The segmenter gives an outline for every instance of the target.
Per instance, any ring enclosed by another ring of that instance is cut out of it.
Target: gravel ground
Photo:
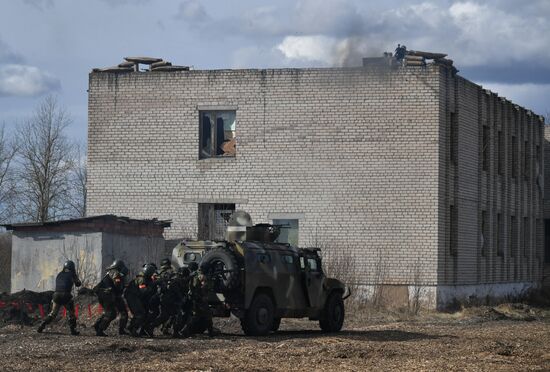
[[[303,320],[284,320],[278,333],[266,337],[250,338],[243,336],[235,321],[216,321],[223,334],[212,339],[202,335],[183,340],[160,337],[152,339],[113,336],[105,338],[94,337],[92,329],[81,324],[81,336],[69,336],[67,324],[60,322],[41,334],[36,333],[35,326],[5,325],[0,329],[0,370],[89,370],[121,371],[198,370],[215,371],[238,370],[282,371],[295,370],[339,371],[372,370],[444,370],[509,371],[550,370],[550,317],[528,311],[515,312],[507,308],[485,308],[451,315],[440,314],[397,321],[390,319],[350,320],[342,332],[328,335],[320,332],[316,323]]]

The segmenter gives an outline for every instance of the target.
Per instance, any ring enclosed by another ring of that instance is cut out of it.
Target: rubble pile
[[[133,72],[143,72],[180,71],[188,71],[190,66],[171,65],[173,64],[160,58],[150,57],[125,57],[123,62],[119,63],[118,65],[104,68],[94,68],[92,72],[124,73]],[[140,65],[146,65],[148,68],[140,70]]]
[[[388,52],[384,53],[383,57],[373,57],[363,58],[363,66],[374,66],[372,65],[391,67],[396,68],[400,66],[407,67],[421,67],[425,66],[429,63],[432,64],[445,66],[451,69],[453,73],[457,73],[458,71],[453,65],[453,60],[446,58],[448,54],[421,51],[407,50],[405,46],[399,44],[395,51],[395,54]]]

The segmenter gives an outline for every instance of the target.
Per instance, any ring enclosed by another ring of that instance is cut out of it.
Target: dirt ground
[[[0,330],[0,370],[117,370],[122,371],[197,370],[214,371],[245,370],[278,371],[301,370],[333,371],[378,370],[453,370],[493,371],[498,370],[550,370],[550,311],[531,309],[522,305],[502,305],[495,308],[481,308],[466,310],[453,314],[431,314],[405,318],[401,316],[358,316],[350,318],[342,332],[328,335],[320,332],[316,323],[305,320],[283,320],[280,332],[266,337],[251,338],[243,336],[235,320],[217,320],[217,326],[223,331],[222,335],[211,339],[204,335],[182,340],[163,337],[152,339],[113,336],[105,338],[94,337],[90,324],[80,323],[81,336],[70,336],[65,322],[61,321],[41,334],[36,333],[34,325],[5,324]],[[110,333],[114,333],[115,327],[111,326]]]

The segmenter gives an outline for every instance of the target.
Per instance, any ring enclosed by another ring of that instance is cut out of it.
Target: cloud
[[[485,88],[497,93],[500,97],[504,97],[519,105],[530,109],[537,114],[544,115],[550,115],[550,103],[546,97],[550,97],[550,84],[535,84],[531,83],[521,84],[507,84],[487,82],[482,82],[481,85]]]
[[[184,20],[191,23],[201,23],[210,19],[210,17],[201,3],[197,0],[188,0],[180,3],[179,6],[178,11],[175,17],[178,19]]]
[[[20,63],[23,61],[23,57],[19,54],[11,50],[10,46],[8,45],[0,39],[0,63]]]
[[[54,8],[55,5],[54,0],[23,0],[24,3],[31,6],[36,8],[41,11]]]
[[[544,82],[550,79],[550,39],[550,2],[543,0],[533,0],[520,7],[513,0],[461,1],[441,1],[429,0],[412,3],[389,1],[384,5],[369,6],[357,1],[347,0],[300,0],[289,7],[277,4],[246,9],[237,19],[226,17],[212,19],[198,0],[190,0],[182,3],[179,16],[188,20],[205,18],[210,19],[208,26],[196,29],[202,37],[218,40],[222,38],[239,38],[248,41],[246,48],[269,49],[268,44],[282,55],[282,64],[292,61],[298,65],[307,62],[320,65],[337,66],[361,65],[361,57],[379,55],[384,51],[392,51],[398,43],[406,44],[409,49],[422,50],[447,53],[458,68],[477,76],[486,71],[491,71],[491,80],[517,83],[533,82],[541,76]],[[519,73],[507,75],[506,70]]]
[[[38,69],[37,67],[31,66],[12,64],[0,66],[0,96],[35,96],[60,89],[60,81],[55,77]]]
[[[320,35],[312,36],[288,36],[284,38],[282,42],[275,47],[278,50],[283,54],[286,59],[298,61],[300,60],[322,65],[335,66],[357,66],[361,65],[363,56],[382,55],[383,49],[376,41],[370,41],[366,38],[356,37],[337,38]]]
[[[153,1],[151,0],[100,0],[105,3],[113,7],[122,6],[124,6],[129,4],[136,5],[141,5]]]

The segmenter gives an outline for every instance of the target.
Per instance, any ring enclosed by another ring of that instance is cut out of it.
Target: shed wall
[[[63,263],[69,259],[74,261],[79,275],[84,285],[93,286],[97,281],[101,272],[101,250],[102,240],[101,233],[77,233],[65,234],[57,232],[28,232],[20,233],[14,230],[12,241],[11,288],[12,293],[25,289],[36,291],[46,291],[55,289],[55,277],[61,271]]]

